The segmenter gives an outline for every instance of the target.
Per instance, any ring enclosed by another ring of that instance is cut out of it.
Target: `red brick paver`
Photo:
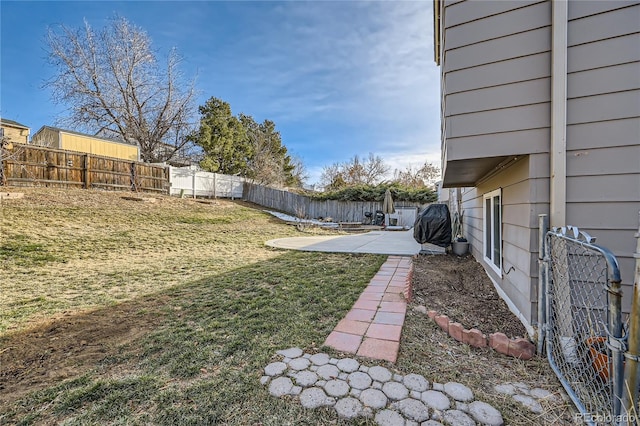
[[[337,350],[345,352],[354,353],[358,350],[362,339],[362,336],[354,334],[340,332],[333,330],[327,338],[325,342],[325,346],[331,346]]]
[[[334,330],[327,338],[324,344],[342,352],[352,353],[365,357],[395,362],[398,355],[401,333],[406,311],[406,294],[411,294],[406,290],[409,288],[412,270],[412,262],[410,257],[396,256],[390,256],[373,278],[343,320],[338,323]]]

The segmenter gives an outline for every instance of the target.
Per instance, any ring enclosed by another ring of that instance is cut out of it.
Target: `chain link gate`
[[[547,355],[551,366],[581,414],[582,419],[589,424],[612,424],[620,413],[623,383],[623,330],[621,306],[620,275],[616,259],[610,251],[594,244],[595,239],[574,227],[553,228],[544,238],[544,255],[541,274],[544,278],[543,307],[542,311],[545,325]]]

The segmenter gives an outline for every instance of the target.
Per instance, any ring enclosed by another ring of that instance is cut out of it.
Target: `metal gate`
[[[624,343],[621,304],[620,275],[617,260],[608,249],[594,245],[595,239],[575,227],[553,228],[545,234],[544,255],[541,272],[545,283],[543,315],[545,319],[546,347],[549,362],[569,395],[581,413],[582,419],[589,424],[605,424],[616,423],[615,417],[620,414],[623,391],[623,372]]]

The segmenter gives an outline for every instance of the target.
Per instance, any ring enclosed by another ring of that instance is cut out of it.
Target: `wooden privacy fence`
[[[5,150],[4,159],[0,168],[0,185],[66,187],[97,188],[111,190],[121,190],[167,192],[169,183],[167,166],[135,162],[71,151],[17,144],[10,150]]]
[[[245,182],[244,200],[295,216],[307,218],[331,218],[335,221],[342,222],[362,222],[364,218],[364,212],[370,212],[375,213],[376,210],[382,210],[382,202],[370,202],[325,200],[313,200],[308,197],[286,191]],[[416,207],[420,211],[429,205],[416,202],[402,202],[395,202],[396,209],[403,207]]]
[[[245,179],[239,176],[235,176],[202,171],[189,167],[170,167],[170,195],[185,195],[193,197],[199,196],[204,197],[239,198],[243,198],[243,188]]]

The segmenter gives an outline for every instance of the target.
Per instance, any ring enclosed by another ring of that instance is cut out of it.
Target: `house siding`
[[[134,161],[138,161],[139,157],[139,150],[137,146],[130,145],[122,143],[114,142],[62,132],[61,135],[61,149],[90,153],[91,154],[109,157]]]
[[[450,160],[460,160],[477,157],[479,151],[481,157],[499,157],[525,154],[549,150],[540,144],[548,134],[550,123],[550,41],[551,6],[549,1],[512,1],[486,2],[466,1],[453,4],[445,4],[443,15],[443,27],[444,35],[442,49],[443,92],[445,149]],[[501,135],[500,143],[482,141],[483,135],[490,139],[497,134]]]
[[[2,128],[4,132],[4,138],[10,143],[19,143],[26,144],[28,141],[29,133],[29,129],[25,129],[9,126],[11,125],[4,125],[3,123]]]
[[[32,143],[36,145],[57,149],[61,149],[126,160],[135,161],[139,161],[139,147],[121,142],[113,141],[80,134],[46,126],[44,126],[32,137]]]
[[[537,320],[537,288],[538,214],[548,213],[548,178],[540,175],[538,171],[540,164],[548,163],[548,155],[541,154],[524,157],[493,177],[473,188],[466,188],[462,195],[462,206],[465,216],[465,231],[472,247],[472,254],[484,267],[490,277],[505,293],[527,323],[531,324]],[[502,239],[503,267],[500,276],[484,262],[483,247],[483,195],[498,188],[502,189]]]
[[[567,114],[567,223],[578,226],[596,238],[597,243],[613,251],[619,262],[623,284],[623,292],[630,295],[633,283],[635,240],[634,235],[637,230],[640,207],[640,8],[639,2],[602,1],[594,2],[572,1],[569,5],[568,37]],[[627,296],[623,303],[623,310],[629,312],[630,300]]]
[[[465,229],[473,254],[527,322],[534,324],[537,319],[537,295],[538,215],[548,213],[550,204],[551,91],[551,1],[482,1],[468,0],[460,2],[446,2],[440,13],[444,37],[441,42],[443,117],[444,184],[464,181],[456,176],[447,176],[447,170],[471,175],[490,159],[495,158],[500,162],[516,158],[509,166],[487,171],[469,183],[475,185],[462,191],[462,208],[465,212]],[[640,207],[640,37],[640,1],[569,1],[567,31],[566,174],[566,224],[578,226],[598,239],[597,243],[612,250],[618,259],[626,295],[633,282],[635,241]],[[498,274],[483,261],[483,194],[502,188],[502,273]],[[630,297],[624,297],[623,311],[630,311]]]
[[[60,136],[59,132],[54,129],[44,126],[34,134],[32,138],[32,143],[39,146],[47,147],[55,149],[60,149]]]

